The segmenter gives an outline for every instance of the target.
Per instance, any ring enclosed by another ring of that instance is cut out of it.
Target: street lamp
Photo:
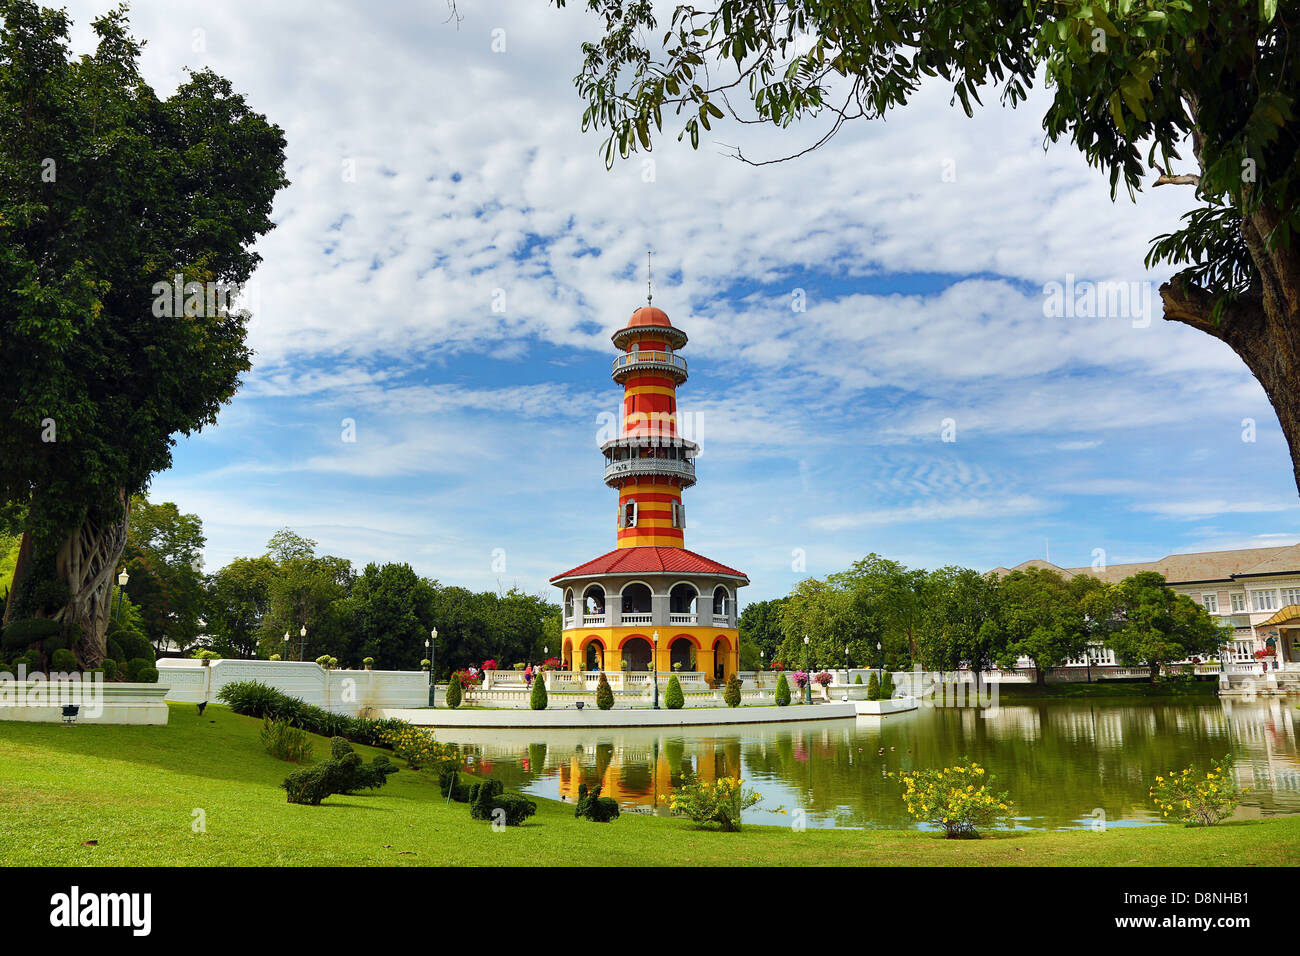
[[[849,684],[849,646],[845,645],[845,684]]]
[[[879,640],[876,645],[876,648],[878,652],[878,668],[880,671],[880,678],[883,682],[883,673],[884,665],[882,644]]]
[[[284,660],[288,661],[290,635],[287,629],[283,636],[284,650]]]
[[[804,689],[805,704],[812,704],[811,687],[811,676],[809,672],[809,637],[805,634],[803,639],[805,648],[804,657],[804,672],[805,676]]]
[[[657,652],[659,641],[659,635],[656,629],[652,635],[653,646],[654,646],[652,657],[652,679],[654,695],[653,709],[659,710],[659,697],[657,677]]]
[[[428,705],[431,709],[436,706],[435,697],[435,686],[434,667],[435,645],[437,637],[437,629],[433,628],[430,633],[430,637],[426,641],[426,649],[428,650],[429,662],[428,695]]]
[[[300,630],[300,660],[305,660],[305,641],[307,633],[307,629],[304,623]]]
[[[129,576],[125,568],[119,574],[117,579],[119,587],[119,598],[116,613],[116,620],[120,621],[121,610],[122,608],[123,590],[129,581]]]

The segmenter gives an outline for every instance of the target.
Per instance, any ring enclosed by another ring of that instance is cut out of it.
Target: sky
[[[1067,143],[1047,147],[1040,124],[1047,100],[1040,87],[1015,111],[993,104],[969,118],[936,86],[884,121],[851,125],[825,147],[796,161],[752,168],[735,160],[730,145],[758,159],[796,153],[825,131],[817,120],[785,131],[718,125],[693,152],[667,116],[658,148],[605,170],[598,133],[584,133],[573,79],[596,25],[576,1],[562,11],[541,0],[460,1],[457,23],[441,2],[134,2],[131,16],[147,81],[167,96],[192,68],[213,68],[286,132],[288,186],[278,197],[249,296],[253,369],[217,424],[176,445],[173,468],[155,477],[148,494],[203,518],[207,570],[262,552],[275,529],[289,527],[355,563],[401,561],[447,585],[549,593],[548,578],[614,548],[616,493],[602,485],[598,435],[619,406],[610,336],[646,298],[646,250],[653,251],[654,300],[689,337],[690,380],[678,390],[681,424],[702,446],[696,486],[687,492],[687,546],[750,575],[741,603],[784,595],[800,578],[830,574],[873,551],[913,566],[990,568],[1045,557],[1062,566],[1151,560],[1169,553],[1300,542],[1300,510],[1285,443],[1262,389],[1227,345],[1161,318],[1157,288],[1169,273],[1142,266],[1150,238],[1173,230],[1194,199],[1189,188],[1165,187],[1111,200],[1108,181]],[[75,50],[88,50],[90,20],[108,5],[71,0]],[[1114,294],[1068,308],[1093,283]]]

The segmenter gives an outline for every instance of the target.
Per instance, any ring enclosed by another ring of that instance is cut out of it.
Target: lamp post
[[[300,630],[300,660],[305,660],[305,641],[307,633],[307,629],[304,623]]]
[[[761,649],[759,650],[760,662],[759,672],[756,676],[756,688],[762,688],[762,673],[765,668],[765,651]]]
[[[880,680],[883,681],[883,675],[884,665],[882,644],[879,640],[876,645],[876,648],[878,652],[878,668],[880,671]]]
[[[849,648],[847,644],[845,647],[845,684],[848,685],[849,681]]]
[[[283,660],[288,661],[290,635],[287,629],[283,636],[283,643],[284,647]]]
[[[652,679],[654,696],[653,701],[653,709],[659,710],[659,695],[657,677],[657,653],[659,641],[659,635],[656,629],[652,635],[653,646],[652,661]]]
[[[120,622],[120,618],[122,606],[123,590],[129,581],[129,576],[124,567],[118,576],[117,580],[119,587],[119,595],[115,617],[116,620]]]
[[[437,629],[433,628],[430,633],[430,637],[426,639],[426,649],[428,650],[429,662],[428,695],[428,705],[431,709],[436,706],[435,697],[434,659],[435,655],[435,644],[437,637]]]
[[[804,671],[805,675],[804,688],[804,699],[805,704],[812,704],[811,687],[811,676],[809,672],[809,637],[805,634],[803,639],[805,648],[804,657]]]

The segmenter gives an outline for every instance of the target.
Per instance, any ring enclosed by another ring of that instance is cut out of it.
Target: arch
[[[565,670],[572,670],[573,652],[573,645],[571,639],[565,638],[562,649],[561,656],[562,663]]]
[[[603,639],[595,635],[589,635],[581,641],[578,649],[579,653],[578,662],[583,670],[604,670],[606,661],[606,647]]]
[[[593,583],[583,590],[583,614],[594,615],[605,615],[606,595],[604,587],[599,584]]]
[[[679,635],[669,640],[669,665],[672,671],[692,671],[690,660],[698,649],[698,643],[688,635]]]
[[[718,635],[712,643],[713,661],[713,680],[720,682],[726,680],[733,671],[731,664],[731,643],[725,635]]]
[[[572,588],[566,588],[564,596],[564,617],[567,619],[572,619],[574,611],[574,593]]]
[[[651,670],[653,651],[652,643],[642,635],[631,635],[623,640],[620,644],[620,648],[622,660],[628,663],[627,671],[642,672]]]
[[[648,635],[640,633],[634,633],[623,636],[618,642],[617,647],[620,651],[625,647],[628,642],[638,638],[643,639],[649,643],[650,639]]]
[[[670,613],[677,613],[681,614],[696,613],[698,608],[699,592],[695,585],[689,582],[680,582],[673,585],[669,593]]]
[[[715,617],[729,617],[731,602],[731,594],[728,588],[723,585],[719,585],[714,589],[713,596],[713,610],[712,612]]]
[[[652,612],[653,591],[646,583],[638,581],[634,581],[625,585],[620,592],[620,602],[621,612],[625,614],[648,614]]]
[[[712,642],[715,650],[720,641],[724,646],[728,652],[733,649],[729,638],[725,635],[717,635]]]

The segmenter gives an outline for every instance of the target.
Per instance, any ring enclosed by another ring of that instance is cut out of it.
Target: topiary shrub
[[[599,709],[604,710],[608,710],[612,708],[614,704],[614,698],[612,689],[603,671],[601,671],[596,694],[596,702]]]
[[[110,637],[106,643],[107,656],[117,662],[122,662],[128,659],[120,644],[114,639]]]
[[[867,699],[873,701],[880,699],[880,682],[877,674],[874,671],[870,674],[867,686]]]
[[[144,634],[132,627],[115,622],[109,628],[110,637],[116,642],[120,654],[112,654],[116,659],[129,661],[138,658],[146,659],[150,665],[156,661],[156,654],[152,644]]]
[[[617,801],[611,798],[600,796],[601,787],[597,786],[589,791],[585,784],[581,784],[579,788],[579,797],[574,814],[576,818],[585,818],[597,823],[606,823],[620,816],[620,809]]]
[[[470,785],[459,783],[459,772],[454,769],[445,769],[439,773],[439,784],[441,796],[457,802],[466,803],[470,801]]]
[[[334,794],[349,794],[364,788],[373,789],[384,785],[388,775],[396,771],[385,755],[378,757],[369,765],[364,764],[360,755],[342,737],[331,740],[331,759],[289,775],[281,785],[288,793],[287,802],[317,806],[327,797]]]
[[[453,674],[448,686],[445,697],[447,706],[454,709],[459,707],[463,698],[463,691],[460,674]]]
[[[147,658],[142,657],[138,657],[128,661],[126,670],[127,680],[133,682],[156,682],[157,678],[157,671],[153,667],[153,661]],[[147,681],[144,675],[145,670],[154,670],[153,681]]]
[[[46,618],[27,618],[13,621],[3,630],[3,635],[0,639],[0,646],[5,650],[18,650],[60,635],[61,627],[60,622]]]
[[[737,674],[732,674],[727,680],[723,696],[724,703],[729,707],[734,708],[740,706],[742,699],[742,686]]]
[[[892,673],[887,670],[883,672],[880,684],[880,699],[892,699],[895,691]]]
[[[853,683],[856,685],[862,685],[863,681],[860,673],[856,674]]]
[[[530,699],[529,703],[532,710],[545,710],[548,706],[548,694],[545,687],[544,681],[541,675],[536,675],[533,680],[533,685],[530,692]]]
[[[495,780],[488,780],[470,787],[470,812],[473,819],[492,822],[500,820],[507,826],[519,826],[526,819],[536,813],[536,804],[521,795],[504,793],[502,782]]]
[[[287,803],[318,806],[331,792],[325,763],[295,771],[280,784],[287,792]]]
[[[105,658],[101,663],[101,669],[104,675],[104,680],[115,680],[117,676],[118,670],[117,662],[111,658]]]
[[[54,672],[67,673],[77,672],[78,668],[76,657],[72,651],[64,649],[58,649],[53,651],[51,658],[51,668]]]
[[[159,681],[159,670],[155,667],[151,665],[142,668],[137,672],[136,680],[141,683],[147,683],[154,684]]]
[[[778,678],[775,694],[775,702],[777,706],[788,706],[791,701],[791,693],[788,681],[783,671]]]
[[[668,681],[665,692],[665,708],[671,710],[682,709],[684,706],[684,695],[682,691],[680,683],[676,675],[671,675]]]

